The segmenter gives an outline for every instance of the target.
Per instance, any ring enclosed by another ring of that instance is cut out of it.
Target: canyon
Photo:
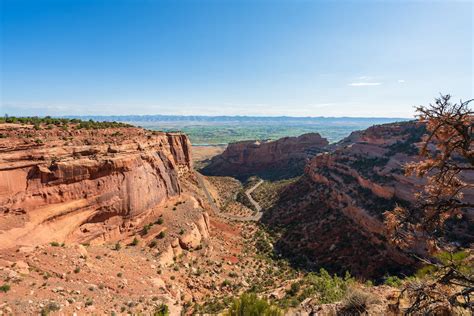
[[[360,279],[382,283],[390,275],[410,275],[419,267],[409,253],[428,254],[437,249],[424,238],[410,240],[410,249],[401,249],[389,242],[383,221],[385,212],[390,212],[396,205],[407,206],[416,204],[415,195],[425,183],[418,178],[404,175],[403,167],[407,162],[419,161],[418,150],[425,131],[425,125],[415,122],[407,122],[378,125],[352,134],[334,145],[315,133],[272,141],[249,141],[230,144],[209,161],[207,154],[193,159],[191,142],[184,133],[152,131],[125,125],[103,127],[71,122],[56,125],[0,124],[0,277],[10,286],[0,310],[4,313],[28,314],[41,312],[82,313],[153,313],[166,305],[171,315],[220,312],[228,306],[229,298],[247,291],[254,291],[288,306],[288,314],[305,315],[318,311],[324,314],[341,308],[341,303],[324,305],[317,300],[305,300],[302,292],[292,292],[293,284],[308,285],[305,280],[321,267],[340,276],[347,272]],[[367,287],[360,283],[354,285],[378,297],[378,303],[372,306],[375,313],[385,314],[396,298],[395,289],[388,286]],[[472,213],[466,213],[455,227],[456,242],[472,243]],[[203,166],[202,175],[194,170],[196,163]],[[465,173],[465,181],[473,181],[473,174]],[[466,192],[467,200],[474,199],[472,192]]]
[[[384,222],[384,212],[391,212],[396,206],[409,207],[416,205],[415,193],[422,191],[424,183],[419,177],[405,175],[404,167],[407,163],[419,161],[418,153],[425,130],[425,126],[417,122],[403,122],[374,126],[362,131],[355,132],[334,146],[330,152],[318,154],[307,164],[304,174],[295,182],[287,186],[281,193],[274,206],[264,213],[263,222],[280,234],[276,247],[281,253],[302,266],[325,267],[338,274],[348,270],[351,274],[376,279],[392,274],[398,275],[403,274],[408,275],[418,268],[410,254],[414,253],[423,256],[431,254],[438,250],[425,236],[407,236],[409,248],[402,250],[388,242],[388,235]],[[464,240],[466,246],[474,241],[472,233],[473,221],[473,214],[468,210],[456,224],[456,241]],[[474,180],[474,174],[465,172],[464,177],[468,183]],[[473,191],[466,191],[465,200],[474,201]]]

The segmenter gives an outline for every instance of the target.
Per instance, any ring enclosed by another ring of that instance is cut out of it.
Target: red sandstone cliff
[[[0,214],[0,248],[22,245],[34,245],[52,241],[76,241],[107,240],[128,229],[154,207],[170,198],[181,194],[183,183],[193,179],[189,140],[185,134],[153,132],[135,128],[120,128],[91,130],[68,128],[60,128],[35,130],[31,127],[3,123],[0,127]]]
[[[207,175],[232,176],[241,179],[256,175],[269,179],[292,177],[299,175],[303,172],[305,164],[317,153],[321,152],[324,147],[328,145],[328,141],[316,133],[310,133],[295,137],[287,137],[279,139],[275,141],[244,141],[229,144],[225,151],[220,155],[214,157],[209,165],[201,171]]]
[[[298,261],[307,261],[317,266],[323,266],[338,272],[350,271],[354,274],[370,277],[380,277],[388,273],[396,273],[405,268],[410,268],[412,261],[406,254],[388,243],[383,222],[383,212],[392,210],[397,204],[407,206],[415,202],[414,193],[422,189],[423,182],[418,178],[404,176],[403,164],[419,159],[418,148],[425,130],[423,125],[413,122],[407,122],[374,126],[364,131],[356,132],[341,142],[330,152],[319,154],[306,166],[304,176],[284,192],[276,206],[264,215],[263,221],[271,226],[281,229],[283,235],[279,241],[279,250]],[[411,245],[414,251],[421,253],[432,252],[431,245],[421,240],[413,240]],[[463,237],[469,239],[469,227],[473,225],[471,217],[467,214],[458,224],[468,234]],[[470,199],[474,199],[473,195],[466,195]],[[466,174],[472,181],[474,177]]]

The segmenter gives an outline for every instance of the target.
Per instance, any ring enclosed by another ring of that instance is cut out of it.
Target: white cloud
[[[347,85],[355,87],[368,86],[378,86],[382,84],[383,83],[377,82],[354,82]]]
[[[405,80],[401,79],[400,80],[399,78],[398,83],[405,83]]]

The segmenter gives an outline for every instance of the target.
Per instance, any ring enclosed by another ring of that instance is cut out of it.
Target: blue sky
[[[364,116],[411,117],[415,105],[426,104],[441,92],[451,94],[457,99],[473,98],[473,2],[431,1],[222,1],[67,0],[45,1],[1,0],[1,80],[0,113],[23,115],[112,114],[273,115],[308,116]]]

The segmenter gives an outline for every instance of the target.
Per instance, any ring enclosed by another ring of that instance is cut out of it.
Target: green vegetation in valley
[[[299,177],[287,179],[276,181],[265,181],[256,189],[252,193],[252,197],[259,203],[263,210],[271,208],[278,200],[281,195],[281,192],[287,187],[297,181],[300,178]]]
[[[179,125],[168,126],[152,125],[146,127],[150,129],[169,131],[181,131],[187,134],[190,138],[192,144],[197,145],[208,145],[227,144],[233,142],[248,140],[274,140],[285,137],[303,135],[301,134],[316,132],[320,134],[331,142],[336,142],[347,136],[353,131],[367,128],[370,125],[320,125],[316,124],[306,125],[287,125],[283,124],[279,125],[272,124],[268,125],[263,124],[257,125],[244,124],[240,125]]]

